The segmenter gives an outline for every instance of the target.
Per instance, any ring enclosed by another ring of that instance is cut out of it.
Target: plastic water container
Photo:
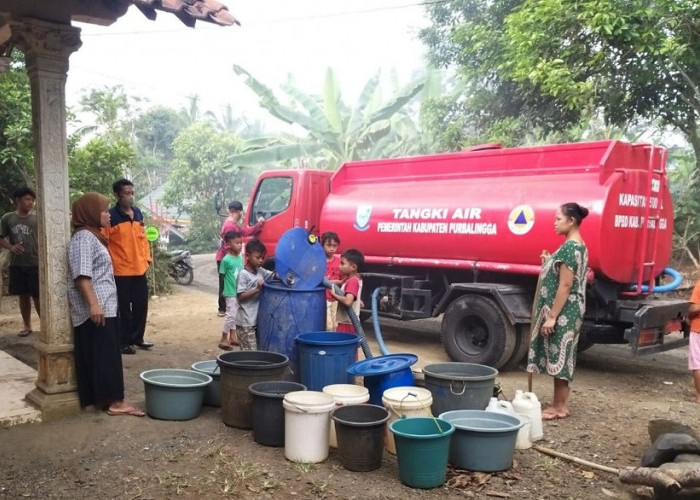
[[[306,386],[311,391],[321,391],[325,386],[333,384],[353,384],[355,377],[347,372],[347,368],[355,362],[356,354],[360,339],[357,334],[334,332],[312,332],[299,334],[296,338],[298,346],[299,366],[299,372],[300,382]]]
[[[398,419],[405,418],[428,417],[432,416],[431,407],[433,400],[431,392],[427,389],[418,387],[408,386],[396,387],[385,390],[382,397],[382,403],[389,412],[390,416],[388,425]],[[389,432],[389,427],[387,424],[387,429],[386,448],[389,453],[396,454],[396,447],[393,433]]]
[[[513,408],[511,402],[499,400],[495,397],[491,397],[489,403],[485,409],[486,411],[498,413],[505,414],[517,417],[517,414]]]
[[[530,438],[531,421],[529,416],[523,415],[518,415],[517,418],[524,424],[518,431],[515,445],[515,449],[519,449],[521,450],[528,449],[532,447],[532,442]]]
[[[323,331],[325,327],[326,304],[325,297],[325,288],[319,287],[310,290],[290,288],[277,282],[271,282],[264,285],[260,300],[257,329],[258,337],[258,349],[283,354],[289,358],[289,365],[292,373],[284,378],[299,382],[299,352],[296,337],[301,333]]]
[[[317,237],[300,227],[290,229],[283,234],[278,241],[275,251],[275,268],[285,286],[301,290],[310,290],[320,286],[326,271],[326,260],[325,253]]]
[[[291,461],[309,463],[318,463],[323,461],[328,457],[329,451],[330,412],[336,407],[334,399],[331,395],[316,391],[296,391],[285,394],[283,401],[283,406],[285,410],[285,458]]]
[[[531,428],[530,435],[532,442],[544,439],[542,416],[542,406],[535,393],[531,392],[524,392],[523,397],[531,402],[532,406],[531,415]]]
[[[365,387],[352,384],[332,384],[323,388],[322,392],[331,395],[334,399],[336,407],[348,405],[354,405],[367,403],[369,399],[369,390]],[[337,439],[334,425],[330,425],[329,440],[329,446],[332,448],[337,448]]]
[[[535,408],[533,402],[529,399],[524,397],[524,394],[522,390],[517,390],[511,404],[518,416],[526,424],[520,429],[516,443],[516,449],[529,449],[532,445],[531,433],[532,425],[532,413]]]

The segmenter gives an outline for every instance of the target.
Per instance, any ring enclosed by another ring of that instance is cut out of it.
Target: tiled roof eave
[[[227,7],[216,0],[130,0],[148,18],[152,20],[156,18],[158,10],[171,13],[175,15],[186,25],[193,28],[197,20],[225,26],[229,26],[235,24],[240,26],[240,22],[229,12]]]

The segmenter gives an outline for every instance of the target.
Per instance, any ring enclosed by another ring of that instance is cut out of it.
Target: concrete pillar
[[[69,55],[80,47],[80,30],[69,25],[52,23],[33,19],[24,19],[20,21],[10,21],[11,38],[16,47],[24,53],[31,86],[35,161],[37,175],[38,219],[39,228],[41,327],[39,338],[35,345],[39,355],[37,386],[26,396],[28,400],[40,408],[43,421],[55,419],[79,410],[73,351],[73,336],[67,294],[68,269],[66,248],[70,237],[70,224],[65,107],[65,88]]]

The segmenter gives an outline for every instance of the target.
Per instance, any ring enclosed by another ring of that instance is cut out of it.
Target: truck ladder
[[[659,168],[655,168],[655,147],[652,143],[650,150],[650,155],[648,169],[648,181],[642,227],[641,243],[638,254],[637,263],[638,275],[634,290],[621,293],[622,295],[631,296],[646,295],[652,293],[655,279],[653,269],[656,263],[657,247],[657,240],[659,229],[661,208],[666,179],[664,166],[666,159],[667,151],[663,149]],[[649,277],[648,290],[643,292],[645,269],[649,269]],[[651,198],[655,191],[657,195],[656,208],[651,209]],[[647,261],[647,249],[650,235],[651,237],[651,254]],[[656,189],[653,188],[656,180]],[[654,227],[649,227],[651,222]]]

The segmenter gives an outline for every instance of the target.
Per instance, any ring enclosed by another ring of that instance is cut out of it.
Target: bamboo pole
[[[533,448],[541,453],[570,461],[575,463],[606,472],[615,474],[619,474],[619,469],[609,467],[598,464],[582,459],[538,445],[533,445]]]

